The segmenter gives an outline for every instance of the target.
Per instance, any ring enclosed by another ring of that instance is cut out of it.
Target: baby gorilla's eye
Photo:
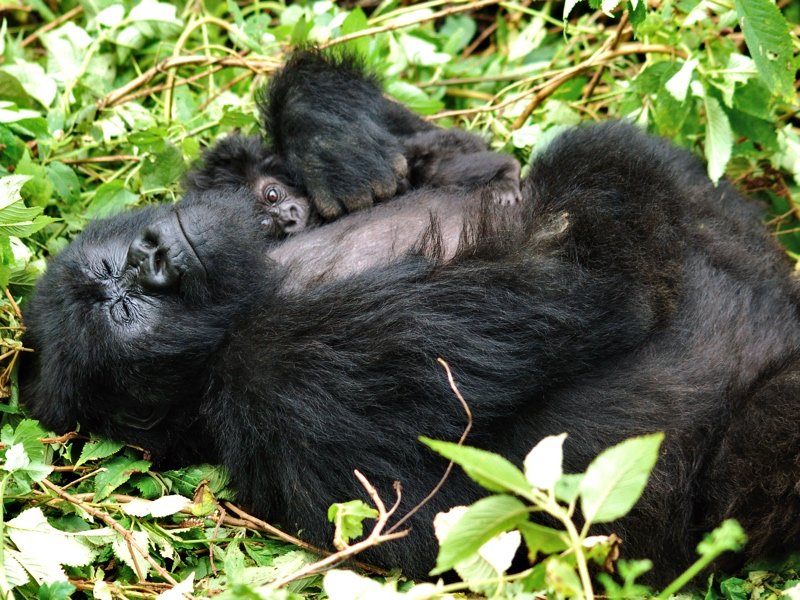
[[[278,202],[281,198],[281,192],[279,188],[275,186],[270,186],[265,189],[264,194],[265,199],[270,203],[274,204]]]

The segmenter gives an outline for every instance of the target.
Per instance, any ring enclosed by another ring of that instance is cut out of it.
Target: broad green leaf
[[[526,478],[532,486],[542,490],[552,491],[562,475],[563,449],[563,443],[567,435],[566,432],[558,435],[545,437],[531,450],[524,460],[524,470]]]
[[[794,86],[796,68],[793,57],[792,40],[788,24],[773,0],[735,0],[735,6],[748,48],[761,76],[770,88],[788,102],[796,101]]]
[[[94,501],[102,500],[108,497],[112,493],[121,485],[128,481],[134,472],[145,472],[149,469],[151,465],[149,461],[132,459],[127,457],[118,456],[113,458],[105,463],[105,470],[98,473],[95,479],[95,492]]]
[[[136,204],[140,196],[127,189],[122,181],[115,180],[101,185],[96,190],[95,195],[87,209],[84,215],[89,219],[97,219],[110,217]]]
[[[183,156],[178,148],[171,144],[167,144],[163,150],[155,154],[150,154],[146,156],[141,168],[143,192],[169,187],[178,182],[185,169]]]
[[[6,524],[9,536],[20,553],[14,556],[39,584],[56,581],[66,581],[67,577],[61,565],[82,566],[89,564],[95,555],[95,551],[79,539],[81,535],[61,531],[51,526],[40,508],[34,507],[26,510]]]
[[[617,445],[602,452],[591,462],[580,484],[581,507],[584,518],[590,523],[602,523],[612,521],[622,517],[628,513],[638,500],[644,490],[651,472],[657,460],[660,446],[664,436],[663,432],[627,439]]]
[[[531,522],[525,522],[517,526],[523,537],[528,551],[528,557],[532,564],[536,560],[539,554],[546,556],[560,552],[569,547],[569,542],[568,537],[565,532]]]
[[[421,437],[421,441],[446,458],[461,466],[469,477],[488,490],[495,492],[511,492],[525,497],[531,493],[531,487],[522,472],[510,462],[501,456],[484,450],[442,441]]]
[[[106,458],[114,454],[121,449],[124,445],[123,443],[106,439],[92,439],[84,445],[79,458],[75,465],[79,466],[89,461]]]
[[[707,120],[706,125],[705,156],[708,163],[707,168],[710,179],[716,183],[724,175],[727,164],[730,158],[733,145],[733,133],[727,116],[717,100],[706,94],[703,98]]]
[[[26,182],[32,178],[30,176],[22,175],[10,175],[5,177],[0,178],[0,211],[21,199],[21,189]]]
[[[378,514],[377,510],[369,506],[360,500],[352,500],[352,501],[341,503],[336,503],[330,506],[327,514],[328,520],[334,524],[338,537],[345,542],[361,537],[363,534],[363,521],[366,519],[373,519],[377,518]]]
[[[692,78],[695,69],[700,62],[696,59],[691,59],[685,61],[679,71],[666,82],[665,87],[674,98],[680,102],[684,102],[686,98]]]
[[[356,6],[347,16],[342,23],[340,30],[340,35],[349,35],[368,28],[368,21],[366,15],[361,7]],[[345,44],[344,48],[349,51],[361,56],[365,56],[368,52],[370,39],[367,35],[350,41]]]
[[[57,94],[57,84],[54,78],[45,72],[44,68],[40,64],[18,60],[13,64],[4,66],[3,70],[14,77],[19,83],[27,94],[45,107],[50,107],[54,100]],[[9,96],[3,96],[7,98],[14,100],[14,98]]]
[[[573,502],[578,496],[580,489],[580,485],[584,475],[582,474],[564,474],[557,482],[554,490],[555,496],[559,501],[569,504]]]
[[[554,591],[559,597],[574,598],[582,598],[584,595],[580,579],[576,572],[575,567],[564,559],[554,556],[546,560],[545,565],[545,580],[548,590]]]
[[[61,199],[68,204],[73,204],[80,199],[80,182],[74,170],[68,166],[58,161],[54,161],[47,165],[46,170],[50,180],[54,187],[56,192]]]
[[[431,574],[436,575],[444,572],[475,555],[484,544],[499,534],[516,528],[519,524],[527,522],[529,511],[525,504],[513,496],[503,495],[494,495],[482,499],[471,505],[456,523],[449,530],[441,543],[436,565]]]

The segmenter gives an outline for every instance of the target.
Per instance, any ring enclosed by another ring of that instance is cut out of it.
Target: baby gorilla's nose
[[[127,256],[127,263],[137,269],[139,273],[138,282],[146,289],[153,291],[167,291],[176,287],[179,281],[179,273],[174,262],[169,256],[169,251],[174,242],[169,233],[162,227],[155,225],[146,229],[134,239],[129,248]]]

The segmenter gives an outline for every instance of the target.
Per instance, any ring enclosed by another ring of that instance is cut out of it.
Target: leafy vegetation
[[[797,81],[800,3],[782,0],[668,0],[661,2],[602,0],[542,4],[521,0],[495,0],[362,3],[196,0],[168,3],[155,0],[13,0],[0,4],[0,288],[0,342],[1,444],[0,594],[55,599],[78,596],[142,598],[216,594],[221,598],[356,597],[359,590],[385,599],[411,586],[390,575],[388,584],[335,570],[323,579],[307,572],[316,557],[234,506],[223,475],[210,465],[158,473],[139,449],[76,435],[54,437],[21,414],[14,373],[22,345],[24,303],[48,256],[61,250],[89,221],[149,202],[171,202],[180,195],[180,176],[206,145],[232,129],[257,131],[252,91],[279,66],[290,47],[307,42],[358,52],[383,79],[388,94],[444,126],[464,127],[485,133],[497,150],[512,152],[526,165],[532,153],[562,128],[587,120],[628,118],[705,156],[711,178],[730,177],[745,192],[766,202],[768,225],[793,258],[800,258],[800,123]],[[629,510],[645,483],[659,440],[655,437],[632,440],[599,456],[583,477],[560,473],[560,437],[542,441],[530,455],[524,469],[472,449],[428,441],[495,494],[451,517],[437,569],[455,568],[468,583],[460,587],[418,586],[408,593],[419,598],[466,589],[507,597],[530,598],[534,589],[555,597],[589,597],[586,562],[603,562],[613,550],[613,539],[592,541],[587,526],[578,531],[570,518],[577,502],[594,523],[614,520]],[[799,562],[789,561],[711,583],[704,596],[734,600],[800,594]],[[523,577],[500,577],[507,565],[493,562],[506,551],[515,530],[543,560]],[[606,596],[638,597],[647,591],[634,581],[647,567],[646,563],[619,563],[617,577],[601,576]],[[346,548],[373,510],[352,503],[332,510],[339,545]],[[728,524],[702,547],[696,571],[740,538],[734,524]],[[531,507],[548,512],[564,529],[550,529],[528,521]]]

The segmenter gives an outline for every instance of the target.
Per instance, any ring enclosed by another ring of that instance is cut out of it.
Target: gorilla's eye
[[[278,202],[281,198],[281,194],[280,189],[276,186],[270,186],[265,189],[264,194],[265,199],[270,203],[274,204]]]

